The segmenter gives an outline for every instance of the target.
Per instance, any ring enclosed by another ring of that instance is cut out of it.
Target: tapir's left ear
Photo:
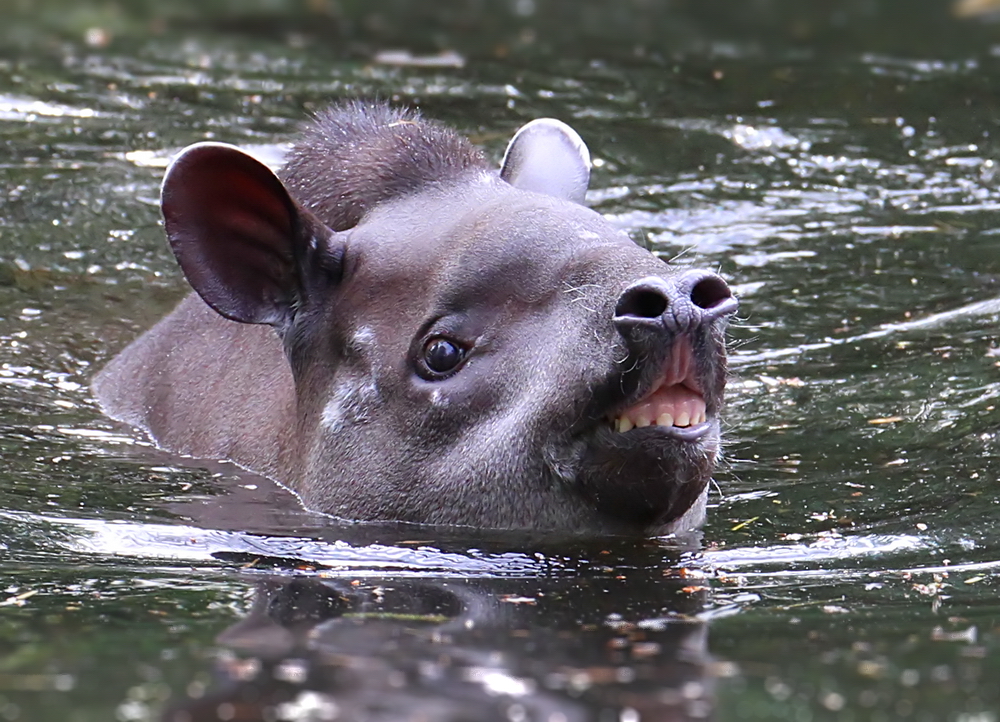
[[[188,281],[209,306],[230,320],[283,327],[309,294],[311,288],[318,280],[339,274],[344,241],[294,201],[273,171],[238,148],[220,143],[199,143],[184,150],[172,163],[164,178],[160,199],[166,232],[172,249]]]
[[[583,204],[590,174],[590,154],[584,142],[572,128],[559,120],[544,118],[532,121],[520,128],[509,143],[501,167],[500,175],[505,181],[518,188],[550,195]]]

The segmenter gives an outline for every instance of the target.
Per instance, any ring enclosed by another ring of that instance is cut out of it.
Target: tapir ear
[[[236,147],[218,143],[199,143],[184,150],[172,163],[165,176],[161,193],[161,205],[169,243],[188,281],[209,306],[231,320],[282,326],[305,293],[305,274],[318,255],[328,257],[318,265],[330,266],[329,256],[336,254],[332,242],[335,234],[295,203],[277,176],[269,168]]]
[[[582,204],[588,187],[590,172],[590,154],[584,142],[573,129],[561,121],[549,118],[532,120],[519,129],[508,145],[501,167],[500,177],[517,188],[550,195]]]

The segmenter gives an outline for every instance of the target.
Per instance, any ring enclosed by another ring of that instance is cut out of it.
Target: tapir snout
[[[659,331],[670,334],[684,333],[704,323],[708,323],[734,312],[738,304],[725,281],[717,274],[700,270],[688,270],[671,279],[655,276],[644,278],[629,286],[620,296],[615,308],[614,323],[626,339],[631,339],[644,330]]]
[[[385,106],[354,104],[328,110],[306,129],[279,176],[236,148],[219,144],[192,145],[173,162],[164,180],[162,204],[168,240],[196,293],[112,361],[93,384],[107,413],[145,428],[162,447],[195,456],[228,459],[272,476],[298,493],[308,507],[343,518],[589,533],[663,533],[696,527],[703,517],[707,484],[719,454],[719,422],[726,376],[724,331],[738,303],[722,277],[704,270],[674,270],[582,204],[589,176],[589,153],[577,134],[556,120],[533,121],[514,135],[498,174],[467,141],[446,128]]]

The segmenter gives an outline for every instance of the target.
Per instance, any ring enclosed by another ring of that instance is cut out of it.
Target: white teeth
[[[614,429],[621,433],[637,428],[643,428],[654,424],[658,426],[684,428],[706,423],[707,415],[704,398],[697,392],[681,383],[669,386],[661,386],[650,395],[622,413],[614,422]]]
[[[668,427],[689,427],[698,425],[706,422],[708,416],[704,410],[696,409],[693,413],[681,408],[675,416],[669,412],[662,412],[655,418],[655,422],[650,419],[648,413],[636,413],[633,418],[626,416],[617,417],[614,422],[614,429],[620,433],[628,432],[634,428],[643,428],[653,425]]]
[[[646,396],[624,411],[614,421],[614,427],[619,433],[653,425],[686,429],[707,422],[706,402],[694,372],[694,359],[690,341],[686,336],[680,336],[674,345],[658,382]]]

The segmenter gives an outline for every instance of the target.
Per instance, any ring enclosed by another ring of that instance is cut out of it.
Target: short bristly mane
[[[451,180],[474,170],[488,168],[483,154],[465,138],[442,125],[422,119],[418,112],[377,104],[352,102],[322,110],[304,130],[279,174],[293,196],[331,228],[338,231],[354,227],[371,207],[391,198],[407,194],[427,184]]]

